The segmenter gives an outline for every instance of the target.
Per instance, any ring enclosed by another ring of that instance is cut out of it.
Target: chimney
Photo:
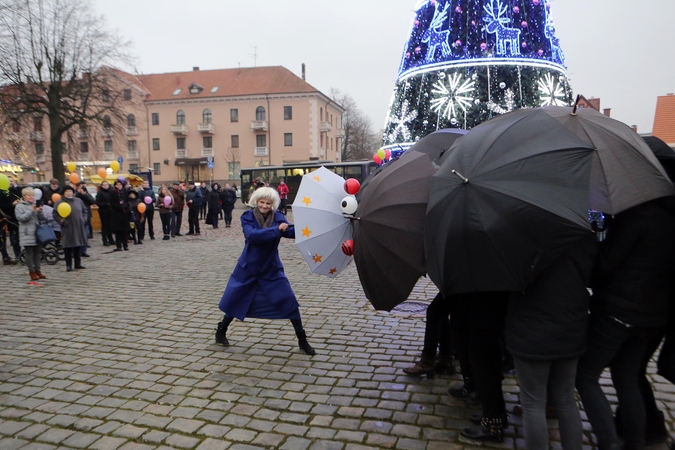
[[[198,71],[200,70],[199,66],[193,66],[193,71]]]
[[[603,114],[608,117],[610,117],[611,112],[611,108],[604,108],[603,110]]]
[[[306,79],[305,63],[302,63],[302,80],[305,81]]]
[[[631,125],[631,127],[630,128],[637,133],[638,131],[638,129],[637,125]]]

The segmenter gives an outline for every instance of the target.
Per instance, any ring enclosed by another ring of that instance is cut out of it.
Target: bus
[[[299,188],[302,176],[311,172],[323,166],[346,179],[350,178],[354,178],[362,183],[370,173],[379,166],[371,160],[362,161],[342,162],[338,163],[327,161],[313,161],[294,163],[288,163],[281,166],[263,166],[251,168],[241,168],[241,183],[240,188],[242,193],[241,197],[242,203],[246,203],[248,198],[249,189],[253,181],[259,177],[263,178],[271,187],[276,188],[283,177],[289,189],[288,206],[292,204]]]

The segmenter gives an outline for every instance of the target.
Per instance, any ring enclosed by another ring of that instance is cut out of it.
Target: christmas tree
[[[551,16],[551,7],[546,0],[422,0],[417,3],[412,29],[404,50],[384,132],[384,145],[390,148],[405,148],[433,131],[443,128],[460,128],[469,129],[495,116],[516,109],[552,105],[571,105],[572,93],[566,77],[565,61]]]

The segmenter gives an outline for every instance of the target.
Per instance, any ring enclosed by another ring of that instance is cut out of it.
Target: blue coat
[[[231,276],[219,305],[219,309],[228,315],[242,320],[246,317],[259,285],[269,302],[279,313],[279,317],[285,317],[297,309],[299,305],[284,271],[278,252],[278,246],[282,237],[295,239],[294,227],[290,226],[283,234],[277,227],[282,223],[288,223],[284,215],[277,211],[274,212],[274,222],[272,227],[263,229],[254,217],[253,211],[245,211],[241,217],[242,228],[246,240],[244,249]]]

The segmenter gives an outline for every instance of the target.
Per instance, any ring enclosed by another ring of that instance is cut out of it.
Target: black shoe
[[[151,240],[155,240],[155,237],[153,236],[150,237]]]
[[[130,249],[128,247],[124,247],[124,251],[128,251]]]
[[[221,345],[228,347],[230,344],[226,336],[227,328],[223,328],[219,322],[216,330],[215,337],[215,343]]]
[[[306,338],[303,338],[298,340],[298,344],[300,349],[304,351],[306,354],[311,356],[316,354],[316,352],[311,346],[308,342]]]
[[[113,252],[117,252],[122,251],[122,248],[117,248],[113,249]]]
[[[79,256],[83,257],[90,257],[90,255],[86,253],[84,253]]]
[[[503,442],[503,427],[499,424],[491,424],[487,423],[489,419],[483,418],[481,423],[485,424],[480,426],[466,428],[461,431],[461,436],[470,439],[478,441],[499,442]]]
[[[467,390],[464,385],[460,388],[452,388],[448,389],[448,394],[454,398],[465,401],[469,403],[478,403],[477,394],[475,390],[471,391]]]
[[[194,234],[196,235],[194,236],[200,236],[201,235],[200,232],[198,232]]]
[[[166,235],[163,237],[163,240],[170,240],[170,236]]]
[[[103,246],[107,246],[106,247],[110,245],[108,242],[103,242]]]
[[[483,417],[482,413],[476,412],[477,413],[473,413],[469,416],[469,420],[476,425],[481,425],[481,421]],[[507,428],[509,424],[508,416],[507,414],[503,414],[501,418],[502,427]]]
[[[143,243],[143,242],[139,240],[137,244],[140,245],[144,244]]]
[[[66,272],[70,272],[74,269],[70,266],[67,266],[66,270],[68,271]]]
[[[186,233],[186,235],[192,235],[195,233],[193,232],[190,232]]]
[[[175,236],[182,236],[184,235],[180,233],[176,233]]]
[[[85,269],[87,268],[81,265],[77,265],[73,268],[78,269]]]

